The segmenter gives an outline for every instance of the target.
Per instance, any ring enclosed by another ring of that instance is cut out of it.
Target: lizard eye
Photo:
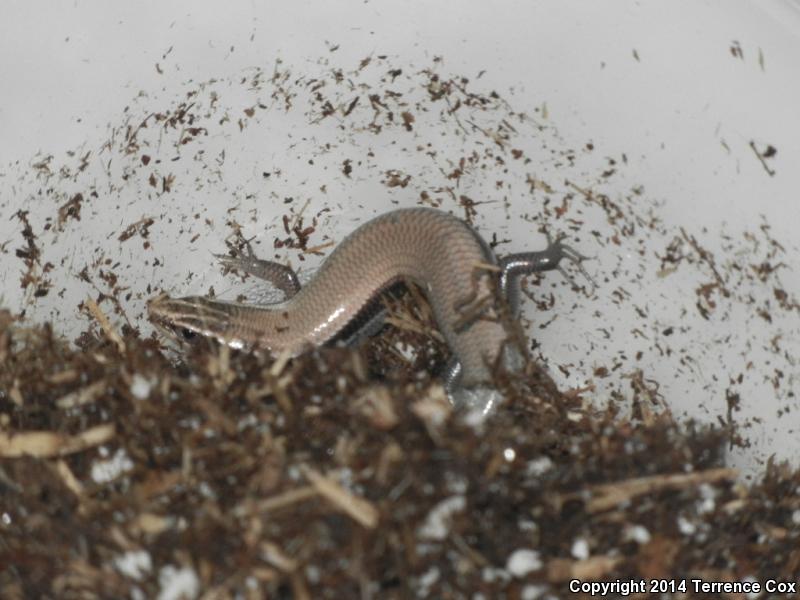
[[[196,339],[197,333],[186,328],[181,328],[179,331],[180,336],[186,341],[192,341]]]

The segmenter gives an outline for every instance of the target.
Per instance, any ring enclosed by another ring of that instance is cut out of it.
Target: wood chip
[[[549,561],[547,565],[547,579],[554,583],[561,583],[575,579],[585,581],[598,581],[615,569],[617,565],[623,561],[625,557],[600,555],[577,561],[559,558]]]
[[[288,556],[275,544],[271,542],[265,541],[260,544],[262,558],[267,562],[285,573],[290,573],[296,570],[298,566],[298,562]]]
[[[365,417],[375,428],[383,430],[389,430],[396,426],[399,420],[393,405],[391,395],[385,386],[376,385],[369,387],[356,397],[352,404],[353,408]]]
[[[87,449],[107,442],[115,436],[115,428],[113,424],[104,424],[86,430],[74,436],[48,431],[33,431],[14,433],[0,432],[0,457],[9,458],[18,458],[24,456],[31,456],[39,458],[49,458],[77,453]]]
[[[135,532],[143,533],[149,535],[157,535],[173,526],[174,518],[146,512],[138,515],[131,524],[131,529]]]
[[[56,406],[62,409],[72,408],[92,403],[99,397],[100,397],[105,389],[106,384],[106,380],[100,380],[78,390],[69,393],[56,400]]]
[[[82,497],[84,488],[80,481],[76,478],[72,471],[64,460],[58,460],[56,464],[56,469],[66,487],[78,497]]]
[[[315,471],[309,467],[305,466],[301,470],[320,495],[324,497],[335,506],[347,514],[356,521],[365,527],[372,529],[377,525],[379,518],[379,511],[372,503],[349,492],[334,480]]]

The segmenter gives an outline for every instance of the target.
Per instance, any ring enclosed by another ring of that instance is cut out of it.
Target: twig
[[[588,200],[593,201],[595,200],[592,192],[583,188],[572,182],[566,179],[566,185],[571,188],[578,192],[582,195]]]
[[[670,474],[630,479],[609,484],[598,485],[587,490],[591,497],[587,502],[585,508],[587,512],[594,513],[603,512],[612,509],[637,497],[670,489],[689,487],[703,483],[712,483],[720,481],[737,479],[738,470],[730,468],[718,468],[687,474]],[[562,497],[561,500],[581,498],[585,492],[577,492]]]
[[[325,254],[321,251],[336,244],[333,240],[329,241],[312,247],[306,248],[303,252],[303,254],[310,254],[321,255]]]
[[[769,168],[763,156],[757,149],[753,141],[749,141],[749,145],[762,165],[765,170],[771,177],[775,175],[775,171]]]
[[[92,315],[99,324],[108,338],[114,343],[121,354],[125,352],[125,345],[122,339],[112,326],[106,315],[102,311],[95,301],[91,298],[87,298],[86,305]]]
[[[87,449],[108,442],[115,434],[115,428],[113,424],[104,424],[86,430],[74,436],[48,431],[33,431],[14,433],[0,432],[0,457],[11,458],[18,458],[26,455],[41,458],[49,458],[77,453]]]
[[[702,261],[706,263],[711,270],[719,286],[725,297],[729,297],[730,293],[727,288],[723,280],[714,263],[712,255],[708,251],[701,247],[693,236],[689,236],[682,226],[680,230],[684,239],[688,242],[699,256]]]
[[[372,529],[377,525],[379,518],[379,511],[372,503],[349,492],[332,479],[317,472],[306,466],[302,470],[309,481],[319,493],[335,506],[340,509],[363,526]]]
[[[293,489],[278,495],[272,496],[258,502],[246,501],[242,502],[233,510],[234,516],[241,517],[256,513],[264,513],[275,512],[298,503],[315,497],[319,495],[317,490],[311,485],[305,486]]]
[[[89,404],[102,395],[106,388],[107,382],[102,379],[80,389],[66,394],[56,401],[56,406],[62,409],[66,409]]]
[[[63,460],[59,459],[56,464],[56,470],[62,481],[69,490],[78,498],[82,498],[84,489],[82,483],[77,479],[67,463]]]

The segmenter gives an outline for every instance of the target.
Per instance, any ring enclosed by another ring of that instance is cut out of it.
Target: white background
[[[23,245],[16,210],[29,209],[36,233],[60,203],[44,193],[50,184],[70,193],[70,183],[33,177],[33,164],[50,154],[59,165],[69,150],[92,151],[94,176],[102,184],[101,149],[111,130],[149,102],[175,104],[192,84],[214,78],[229,84],[256,66],[270,73],[278,56],[297,75],[325,71],[321,57],[353,70],[365,56],[386,54],[410,70],[431,64],[439,56],[449,72],[466,75],[485,90],[497,89],[519,111],[535,115],[546,127],[548,145],[535,169],[554,188],[553,201],[570,192],[565,179],[620,200],[638,186],[667,231],[679,234],[681,227],[716,255],[718,262],[764,255],[764,239],[754,245],[725,245],[766,223],[785,250],[777,282],[796,300],[800,286],[798,251],[800,127],[800,4],[791,0],[646,1],[402,2],[269,2],[98,2],[4,2],[0,12],[0,265],[3,306],[40,320],[50,319],[69,337],[87,325],[74,307],[94,290],[76,277],[81,268],[101,256],[112,259],[126,284],[137,292],[127,307],[133,324],[140,325],[147,283],[178,293],[204,292],[211,284],[235,293],[235,280],[221,278],[209,254],[224,251],[224,227],[194,228],[203,237],[190,248],[181,233],[197,211],[219,224],[229,206],[259,184],[261,171],[279,167],[285,174],[280,192],[259,196],[259,212],[248,224],[249,235],[263,235],[280,223],[280,197],[302,187],[315,206],[334,205],[323,226],[335,241],[365,218],[395,205],[414,205],[417,196],[383,188],[365,178],[353,182],[338,178],[325,199],[316,197],[305,180],[303,162],[290,160],[287,140],[303,138],[307,118],[272,114],[267,136],[218,137],[215,143],[237,157],[224,183],[207,182],[201,191],[179,186],[173,205],[158,204],[159,225],[151,233],[152,252],[119,243],[115,234],[155,207],[145,188],[106,189],[63,233],[40,237],[47,258],[55,264],[54,287],[68,290],[36,301],[18,287],[22,264],[13,251]],[[733,301],[706,321],[697,315],[695,287],[710,278],[700,265],[661,278],[658,257],[669,237],[661,236],[642,252],[633,244],[608,244],[608,223],[601,212],[585,210],[586,223],[572,243],[597,259],[587,265],[600,286],[591,300],[569,291],[556,274],[551,278],[559,299],[556,320],[545,329],[531,329],[549,365],[568,365],[567,373],[552,368],[566,387],[595,382],[601,399],[615,390],[630,397],[627,374],[634,366],[660,385],[661,395],[677,415],[687,413],[712,422],[726,415],[725,391],[740,372],[743,407],[736,420],[752,425],[746,432],[754,447],[732,452],[732,462],[749,468],[773,454],[792,459],[800,447],[797,389],[800,331],[798,311],[774,311],[771,324],[752,314],[752,307]],[[480,227],[487,236],[496,231],[512,240],[504,252],[540,248],[544,239],[522,221],[505,222],[490,211]],[[599,381],[592,370],[638,350],[644,357]],[[590,141],[596,150],[568,170],[550,155],[584,147]],[[670,325],[678,330],[668,343],[687,350],[667,357],[654,349],[659,333]],[[597,175],[611,156],[619,162],[623,153],[629,162],[599,188]],[[773,282],[741,292],[774,308]],[[765,171],[749,142],[763,151],[769,144],[778,150]],[[771,385],[777,368],[784,375],[777,387]],[[688,367],[677,359],[688,353],[694,360]],[[613,293],[621,287],[627,298],[621,303]],[[289,253],[280,256],[309,271]],[[536,324],[538,317],[527,302],[528,317]],[[235,102],[236,92],[230,84],[227,102]],[[519,212],[537,210],[530,200]]]

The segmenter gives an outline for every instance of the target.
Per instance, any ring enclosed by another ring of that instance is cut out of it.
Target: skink
[[[436,323],[454,356],[446,373],[447,385],[468,388],[492,383],[492,369],[498,360],[506,360],[507,342],[510,336],[508,319],[502,317],[505,308],[515,313],[519,303],[518,278],[529,273],[557,268],[564,257],[580,265],[584,257],[556,239],[544,251],[510,255],[499,260],[481,236],[465,222],[445,212],[428,208],[412,208],[392,211],[368,221],[343,240],[302,289],[290,268],[253,258],[233,259],[234,264],[277,285],[289,296],[285,301],[268,305],[251,305],[199,297],[171,298],[162,294],[148,303],[150,319],[162,329],[210,337],[231,347],[266,351],[275,356],[287,352],[294,356],[309,348],[331,342],[374,305],[380,294],[398,281],[411,280],[423,289],[432,307]]]

